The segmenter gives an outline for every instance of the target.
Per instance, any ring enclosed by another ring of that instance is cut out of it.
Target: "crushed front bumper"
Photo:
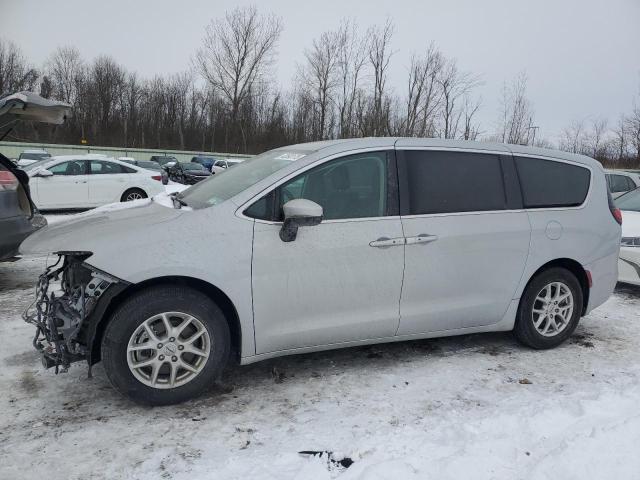
[[[56,263],[48,267],[38,280],[34,302],[23,312],[23,319],[37,328],[32,344],[42,355],[42,362],[45,368],[55,367],[56,373],[67,371],[71,363],[87,359],[91,366],[91,352],[97,325],[105,311],[106,305],[115,292],[121,292],[128,284],[119,279],[96,269],[83,261],[92,254],[89,252],[56,252],[59,257]]]

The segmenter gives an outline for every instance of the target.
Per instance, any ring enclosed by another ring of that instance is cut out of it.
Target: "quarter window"
[[[400,165],[404,186],[401,186],[401,211],[405,214],[413,215],[479,211],[501,210],[506,208],[506,199],[500,158],[498,155],[466,152],[406,150],[402,152]]]
[[[515,157],[516,166],[520,180],[522,191],[524,208],[569,207],[581,205],[586,198],[590,183],[590,172],[587,168],[562,162],[528,157]]]

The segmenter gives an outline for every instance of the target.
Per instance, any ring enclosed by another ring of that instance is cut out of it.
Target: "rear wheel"
[[[122,203],[123,202],[137,200],[147,198],[147,194],[141,189],[137,188],[133,188],[124,192],[121,198]]]
[[[583,293],[579,282],[573,273],[563,268],[551,268],[540,273],[531,280],[522,295],[518,311],[514,332],[517,339],[525,345],[538,349],[544,349],[556,347],[567,339],[573,332],[577,326],[581,315],[583,302]]]
[[[211,299],[200,292],[182,286],[157,286],[137,293],[118,308],[106,328],[102,343],[102,357],[108,378],[116,389],[138,403],[154,405],[165,405],[177,403],[196,397],[208,388],[222,372],[228,360],[230,340],[229,328],[223,313]]]

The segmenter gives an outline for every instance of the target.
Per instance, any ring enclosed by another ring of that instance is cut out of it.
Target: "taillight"
[[[155,175],[151,177],[153,179],[157,181],[162,181],[162,176],[160,175]]]
[[[615,204],[612,196],[609,190],[607,188],[608,205],[612,215],[618,224],[622,225],[622,214],[619,208],[617,208]]]
[[[621,211],[619,208],[615,208],[612,210],[612,214],[618,224],[622,225],[623,220]]]
[[[17,178],[13,174],[13,173],[7,170],[0,170],[0,190],[17,190],[19,183]]]

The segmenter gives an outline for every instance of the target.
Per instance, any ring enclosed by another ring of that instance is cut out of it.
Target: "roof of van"
[[[390,137],[368,137],[364,138],[329,140],[291,145],[281,149],[286,150],[298,150],[311,152],[326,149],[330,149],[335,153],[363,148],[395,148],[410,147],[443,148],[511,153],[515,155],[527,155],[572,161],[602,168],[601,164],[594,159],[584,155],[570,153],[558,150],[535,147],[489,142],[444,139],[438,138]]]

